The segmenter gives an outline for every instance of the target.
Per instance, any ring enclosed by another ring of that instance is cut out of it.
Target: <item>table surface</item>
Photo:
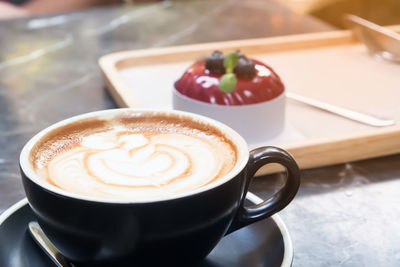
[[[45,17],[19,19],[0,22],[0,213],[25,196],[20,179],[18,164],[19,152],[26,141],[40,130],[57,121],[86,112],[117,107],[106,90],[97,62],[100,56],[116,51],[194,43],[263,37],[332,30],[331,26],[313,18],[294,13],[271,1],[263,0],[204,0],[200,1],[168,1],[155,4],[101,8],[66,14],[57,14]],[[400,188],[400,155],[386,157],[316,169],[302,171],[302,185],[294,201],[280,213],[292,236],[295,251],[294,266],[400,266],[400,198],[397,188]],[[266,197],[279,187],[283,179],[282,173],[254,179],[251,190],[261,197]]]

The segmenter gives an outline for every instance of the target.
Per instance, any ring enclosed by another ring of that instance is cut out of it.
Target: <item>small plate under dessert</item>
[[[276,214],[269,218],[243,228],[225,237],[204,261],[199,263],[198,267],[217,266],[227,266],[231,267],[248,266],[250,262],[253,266],[279,266],[286,267],[291,266],[293,258],[293,251],[292,242],[286,226],[279,216]],[[34,267],[39,266],[44,267],[48,266],[53,267],[54,263],[50,259],[38,246],[32,239],[28,232],[27,226],[29,222],[35,220],[34,214],[25,198],[14,205],[0,215],[0,266],[5,267]],[[262,200],[250,193],[246,196],[250,203],[258,203]]]

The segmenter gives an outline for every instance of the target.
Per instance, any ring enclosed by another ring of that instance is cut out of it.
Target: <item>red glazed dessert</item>
[[[200,114],[222,122],[231,127],[246,139],[250,146],[264,144],[280,134],[284,130],[285,112],[285,103],[284,86],[279,77],[270,67],[257,60],[250,60],[238,51],[231,52],[226,55],[216,51],[205,59],[196,62],[186,70],[179,80],[175,81],[175,87],[173,91],[173,105],[174,109]]]
[[[282,94],[284,90],[284,86],[279,77],[270,67],[257,60],[251,60],[254,64],[254,70],[249,74],[241,74],[235,67],[235,74],[237,78],[237,83],[233,91],[229,93],[223,92],[219,87],[221,78],[224,73],[224,70],[213,71],[206,68],[206,60],[202,60],[195,63],[187,69],[179,80],[174,84],[177,91],[186,96],[204,102],[222,105],[243,105],[254,104],[271,100]],[[239,58],[238,66],[240,67],[240,63],[241,59]]]

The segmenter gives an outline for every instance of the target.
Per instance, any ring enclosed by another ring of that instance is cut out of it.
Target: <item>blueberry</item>
[[[237,66],[236,67],[234,70],[235,74],[239,77],[244,78],[250,78],[254,76],[256,72],[255,65],[255,63],[251,60],[243,56],[244,57],[239,57]]]
[[[225,57],[223,53],[219,51],[214,51],[213,53],[206,58],[205,65],[206,69],[207,69],[213,74],[220,75],[225,73],[225,69],[223,64],[224,60]]]
[[[239,50],[235,51],[237,52],[239,58],[246,58],[246,56]]]

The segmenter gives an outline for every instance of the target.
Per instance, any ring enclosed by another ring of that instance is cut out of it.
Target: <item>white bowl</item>
[[[277,136],[283,131],[285,123],[285,97],[284,93],[271,100],[260,103],[247,105],[229,106],[208,103],[190,98],[180,93],[174,87],[173,92],[173,108],[179,110],[200,114],[214,119],[226,124],[238,132],[250,144],[256,144],[264,142]]]

